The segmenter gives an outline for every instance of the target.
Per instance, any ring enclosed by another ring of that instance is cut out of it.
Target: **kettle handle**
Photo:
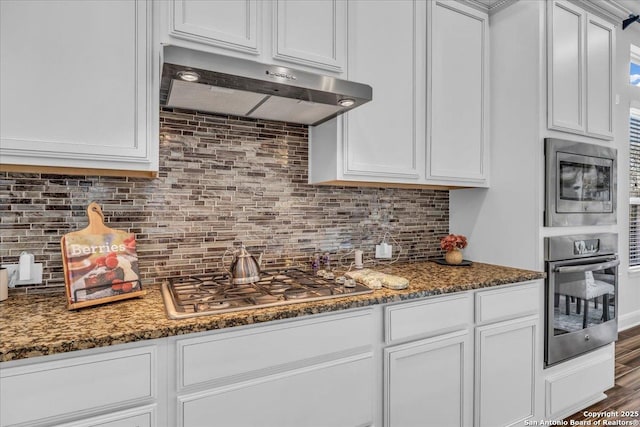
[[[236,257],[237,250],[227,248],[223,254],[222,257],[223,270],[230,274],[232,273],[231,269],[233,264]],[[231,253],[232,257],[231,262],[227,265],[225,261],[226,256],[230,253]]]

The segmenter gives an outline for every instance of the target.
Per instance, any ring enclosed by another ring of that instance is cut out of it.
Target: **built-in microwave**
[[[616,191],[617,153],[615,149],[599,145],[551,138],[545,138],[545,179],[546,183],[545,226],[568,226],[616,224]]]

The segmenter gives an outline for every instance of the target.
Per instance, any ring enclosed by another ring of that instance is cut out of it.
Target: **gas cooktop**
[[[347,281],[346,286],[342,279],[327,278],[297,269],[278,270],[261,272],[259,281],[248,284],[232,284],[230,276],[226,273],[203,276],[173,277],[162,283],[162,293],[168,317],[173,320],[199,316],[232,312],[290,304],[371,293],[372,289],[353,281]]]

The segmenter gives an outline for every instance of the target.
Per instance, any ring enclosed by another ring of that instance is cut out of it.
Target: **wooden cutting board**
[[[139,273],[135,236],[124,231],[112,229],[104,225],[104,216],[100,207],[97,203],[91,202],[87,209],[89,225],[84,229],[66,234],[61,239],[61,245],[66,289],[67,305],[69,309],[76,309],[145,295],[146,291],[142,289]]]

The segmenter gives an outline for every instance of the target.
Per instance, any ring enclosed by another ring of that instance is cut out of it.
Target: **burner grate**
[[[232,285],[229,274],[218,274],[203,276],[175,277],[169,279],[162,287],[163,297],[169,318],[176,319],[277,306],[281,305],[370,293],[372,290],[364,285],[357,283],[355,287],[345,287],[337,282],[296,269],[261,272],[259,280],[252,284]]]

